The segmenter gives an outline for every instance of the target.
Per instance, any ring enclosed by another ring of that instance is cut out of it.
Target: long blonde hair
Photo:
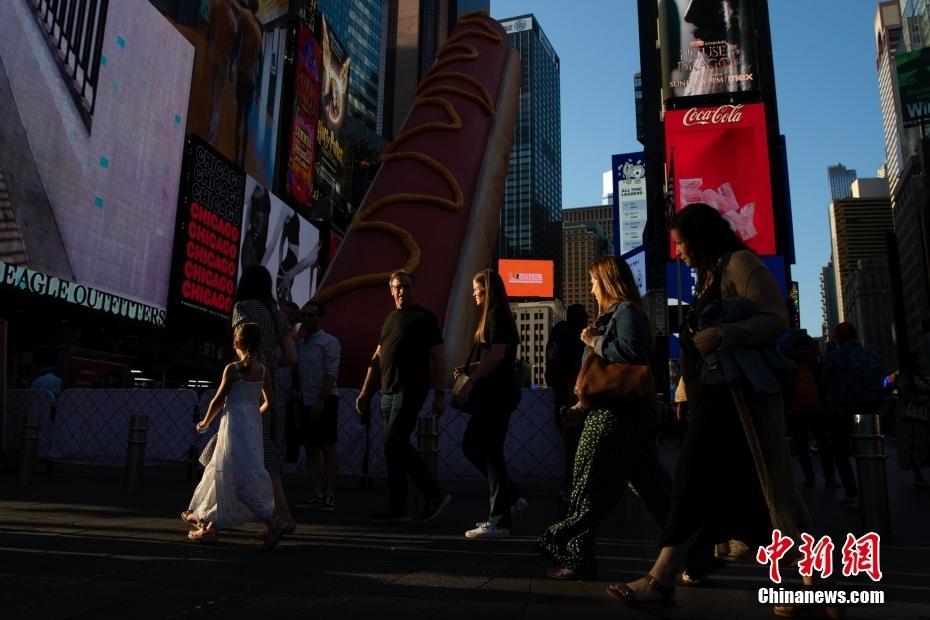
[[[485,294],[484,304],[481,310],[481,316],[474,337],[476,343],[486,344],[486,330],[489,311],[496,306],[501,306],[507,310],[507,316],[510,316],[509,299],[503,282],[500,276],[495,270],[485,269],[475,274],[473,281]]]
[[[601,302],[603,306],[598,309],[601,315],[613,305],[620,302],[630,302],[646,314],[645,307],[631,271],[627,263],[618,257],[614,256],[606,256],[594,262],[589,269],[589,274],[599,285],[601,292]]]
[[[236,326],[233,339],[235,347],[245,353],[244,357],[242,361],[243,368],[247,370],[251,367],[253,357],[258,355],[259,350],[261,346],[261,331],[259,325],[253,322],[244,322]]]

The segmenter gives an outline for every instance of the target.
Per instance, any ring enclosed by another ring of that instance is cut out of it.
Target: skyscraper
[[[857,178],[856,170],[852,169],[847,169],[843,164],[839,163],[828,167],[828,176],[832,200],[837,200],[851,196],[850,186]]]
[[[560,296],[562,280],[561,207],[560,60],[534,16],[530,14],[501,20],[513,47],[520,52],[522,75],[520,101],[508,171],[496,252],[498,258],[555,258],[556,297]]]
[[[907,294],[894,302],[902,307],[904,327],[897,331],[900,353],[906,348],[917,352],[922,334],[921,324],[930,312],[930,277],[928,277],[926,249],[928,240],[925,232],[927,224],[924,214],[930,206],[926,192],[924,171],[927,155],[924,151],[919,127],[904,127],[902,118],[895,59],[896,54],[909,50],[919,49],[926,44],[928,10],[926,0],[894,0],[879,3],[875,20],[876,63],[885,142],[886,167],[889,184],[898,259],[897,264],[889,265],[893,276],[900,277],[900,286]]]
[[[886,179],[858,179],[852,186],[852,197],[832,201],[829,206],[829,218],[838,312],[840,321],[846,320],[851,278],[861,258],[886,256],[886,234],[894,230]]]
[[[378,132],[389,142],[400,130],[412,105],[417,85],[432,65],[437,52],[446,40],[456,22],[457,16],[455,0],[384,0],[383,25],[384,38],[381,44],[382,67],[381,80],[378,86]]]

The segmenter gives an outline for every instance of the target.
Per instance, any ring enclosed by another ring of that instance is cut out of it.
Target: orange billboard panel
[[[505,285],[508,296],[512,298],[532,297],[541,298],[554,298],[554,263],[550,260],[536,260],[500,259],[498,265],[498,271]]]

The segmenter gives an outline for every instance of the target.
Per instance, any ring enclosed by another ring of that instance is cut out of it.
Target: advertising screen
[[[189,137],[185,148],[183,185],[177,212],[175,255],[172,280],[172,308],[188,309],[227,321],[232,311],[239,262],[240,230],[242,223],[242,204],[245,178],[243,173],[200,138],[195,135]]]
[[[659,31],[663,86],[663,99],[758,90],[759,86],[758,52],[756,48],[755,23],[752,6],[754,0],[658,0]]]
[[[348,223],[347,188],[342,187],[345,146],[344,128],[347,115],[349,79],[351,60],[347,50],[329,26],[327,19],[321,16],[322,80],[320,87],[321,105],[317,136],[317,156],[315,164],[315,189],[311,211],[313,215],[329,220],[337,231],[345,233]]]
[[[554,262],[549,260],[500,259],[498,265],[498,272],[503,280],[508,296],[512,298],[532,297],[537,298],[552,298],[554,294]]]
[[[177,2],[169,0],[149,0],[193,46],[193,75],[189,85],[189,111],[186,121],[187,132],[201,136],[222,155],[265,185],[269,185],[274,177],[286,42],[288,1],[284,0],[205,0],[201,2]]]
[[[308,206],[312,203],[315,154],[317,139],[317,122],[320,105],[320,75],[322,64],[321,49],[319,43],[306,24],[300,22],[297,28],[297,40],[296,63],[294,69],[294,82],[289,157],[287,170],[286,193],[298,203]]]
[[[692,203],[703,202],[717,209],[728,221],[745,244],[761,256],[777,253],[774,225],[771,180],[764,109],[763,103],[699,108],[667,111],[665,115],[666,147],[666,163],[670,189],[674,194],[675,212]],[[675,257],[674,245],[670,243],[670,257]]]
[[[317,281],[316,276],[320,237],[318,229],[252,178],[247,177],[245,187],[240,255],[240,274],[245,267],[254,264],[265,265],[272,277],[278,302],[292,301],[302,307],[315,292]]]
[[[4,281],[28,274],[29,291],[150,324],[163,325],[167,301],[175,220],[192,64],[192,47],[151,5],[119,2],[88,3],[87,11],[96,11],[94,19],[74,25],[65,33],[50,13],[43,23],[27,2],[0,2],[0,185],[0,202],[3,206],[3,261],[19,273],[4,271]],[[75,36],[99,42],[99,54],[62,54],[61,49],[76,44]],[[49,29],[60,29],[50,44],[46,37]]]
[[[915,51],[897,54],[895,60],[904,126],[915,126],[927,121],[930,117],[930,61],[930,46]]]
[[[623,255],[641,246],[647,217],[646,182],[644,160],[644,152],[640,152],[612,155],[613,199],[614,212],[613,233],[614,246],[613,252],[618,255]]]

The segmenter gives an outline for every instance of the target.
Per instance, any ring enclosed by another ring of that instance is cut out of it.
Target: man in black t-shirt
[[[357,414],[362,415],[369,410],[370,400],[379,379],[382,394],[381,407],[385,454],[388,476],[389,504],[387,510],[369,515],[369,520],[375,522],[409,522],[406,479],[408,474],[427,501],[417,520],[422,523],[432,521],[451,500],[451,496],[443,492],[410,442],[410,437],[431,385],[434,390],[432,414],[439,417],[445,410],[443,340],[436,317],[432,312],[414,303],[414,279],[412,273],[397,270],[389,277],[389,285],[396,309],[385,318],[378,346],[374,353],[356,404]]]

